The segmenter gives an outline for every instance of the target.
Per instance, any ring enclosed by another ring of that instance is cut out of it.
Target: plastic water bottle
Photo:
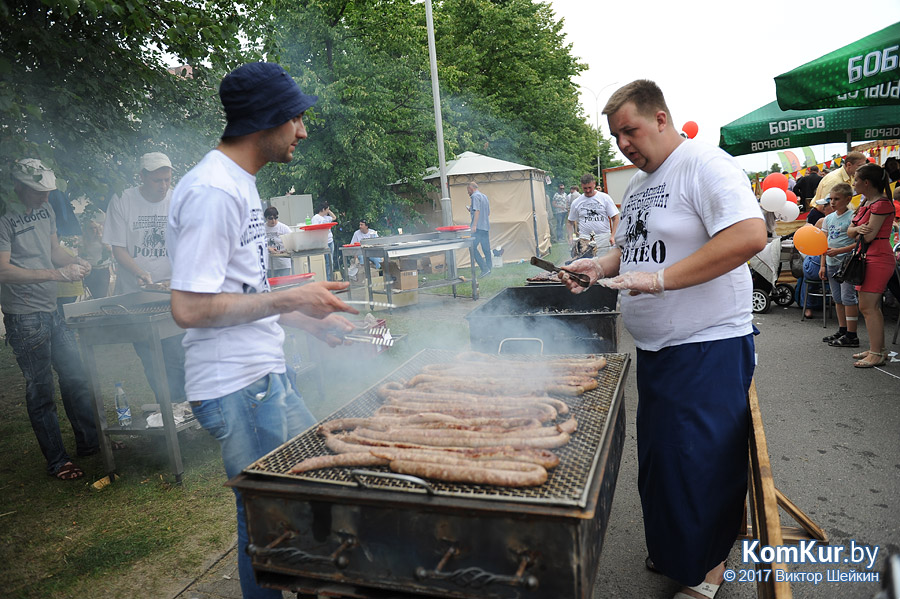
[[[121,428],[125,428],[131,425],[132,419],[130,407],[128,403],[127,396],[122,386],[122,382],[116,382],[115,405],[118,423]]]
[[[297,342],[294,334],[292,332],[289,336],[290,338],[290,342],[291,350],[289,355],[288,364],[291,367],[296,371],[301,366],[302,362],[302,358],[300,354],[297,350]]]
[[[305,221],[305,225],[307,225],[307,226],[312,224],[311,221],[311,217],[307,214]]]

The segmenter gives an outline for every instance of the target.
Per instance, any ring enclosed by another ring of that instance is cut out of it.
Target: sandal
[[[67,462],[54,473],[50,474],[60,480],[74,480],[84,476],[84,472],[77,466],[71,462]]]
[[[867,350],[860,352],[852,355],[851,357],[855,360],[862,360],[866,358],[870,352]]]
[[[886,363],[885,352],[878,353],[869,351],[866,356],[877,356],[881,359],[876,362],[870,362],[863,359],[854,363],[853,366],[857,368],[873,368],[878,366],[882,366]]]

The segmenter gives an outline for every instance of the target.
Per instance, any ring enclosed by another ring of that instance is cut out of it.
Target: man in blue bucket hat
[[[271,294],[266,275],[268,256],[263,209],[255,183],[255,174],[269,162],[289,163],[299,141],[308,137],[302,117],[318,98],[304,93],[280,65],[261,62],[242,65],[223,79],[219,91],[227,122],[220,144],[183,177],[175,189],[168,218],[167,238],[172,269],[172,315],[185,330],[185,392],[198,422],[220,442],[226,474],[230,479],[258,459],[316,423],[286,374],[283,324],[304,329],[335,346],[342,341],[335,335],[352,330],[354,325],[334,312],[356,312],[331,293],[346,287],[347,283],[316,282]],[[238,530],[238,566],[243,598],[281,598],[281,592],[257,585],[247,550],[248,539],[242,499],[236,491]]]

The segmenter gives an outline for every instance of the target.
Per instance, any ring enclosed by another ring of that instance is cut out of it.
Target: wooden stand
[[[751,382],[748,400],[751,415],[749,481],[749,522],[745,519],[739,539],[758,539],[761,546],[774,546],[797,543],[802,540],[816,540],[827,545],[828,540],[825,532],[775,487],[755,382]],[[757,564],[757,571],[761,574],[757,589],[758,597],[764,599],[792,599],[792,593],[788,581],[775,581],[774,570],[786,570],[785,564],[772,563],[770,573],[768,564]],[[778,507],[783,509],[801,527],[781,526]]]

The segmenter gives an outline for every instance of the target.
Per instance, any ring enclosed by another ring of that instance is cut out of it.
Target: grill
[[[177,433],[195,424],[193,418],[176,425],[172,410],[160,341],[183,333],[171,317],[170,292],[141,291],[115,296],[66,304],[64,310],[68,326],[77,332],[82,356],[94,396],[94,415],[100,434],[101,449],[107,473],[115,474],[115,462],[107,435],[118,434],[164,436],[170,465],[176,481],[180,482],[184,471]],[[158,400],[163,422],[163,428],[143,428],[143,418],[135,418],[131,426],[124,429],[116,424],[107,424],[104,391],[100,386],[94,347],[100,345],[131,343],[137,341],[149,342],[153,359],[153,372],[161,390]]]
[[[500,292],[493,298],[467,315],[472,349],[488,353],[497,353],[505,339],[532,338],[540,339],[544,353],[560,354],[571,353],[597,353],[617,351],[618,333],[617,291],[594,285],[579,294],[573,294],[563,285],[538,285],[525,287],[510,287]],[[512,350],[505,344],[506,351],[523,351],[521,343],[517,341],[516,348]]]
[[[425,481],[392,474],[386,467],[360,471],[335,467],[291,476],[286,472],[299,460],[330,453],[314,429],[310,429],[256,462],[228,483],[242,492],[255,571],[260,584],[294,592],[328,594],[335,597],[388,597],[529,598],[590,597],[612,500],[624,436],[623,384],[631,360],[625,354],[609,354],[607,367],[600,373],[598,388],[577,398],[555,396],[567,402],[580,427],[567,446],[555,450],[561,461],[542,486],[522,489]],[[370,416],[382,403],[375,390],[386,382],[410,378],[426,364],[450,361],[456,352],[426,349],[327,419]]]

